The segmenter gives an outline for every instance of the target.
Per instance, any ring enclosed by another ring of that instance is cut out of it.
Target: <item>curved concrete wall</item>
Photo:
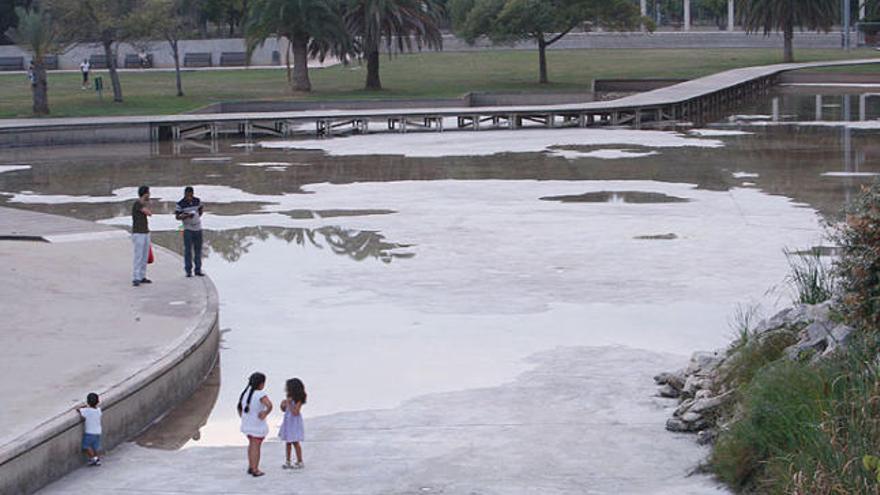
[[[108,450],[132,438],[196,390],[216,364],[219,346],[219,304],[217,292],[212,282],[204,277],[208,299],[205,311],[197,323],[178,347],[124,381],[100,393],[103,413],[103,449]],[[20,437],[0,453],[0,493],[6,495],[31,493],[85,463],[80,448],[82,436],[82,420],[74,408],[49,420]],[[164,250],[168,257],[177,257],[172,251]]]

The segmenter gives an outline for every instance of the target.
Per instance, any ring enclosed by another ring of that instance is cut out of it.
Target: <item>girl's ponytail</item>
[[[250,413],[250,404],[254,391],[265,383],[266,377],[263,373],[255,372],[249,377],[248,384],[240,395],[237,408],[240,415],[242,411],[242,400],[247,392],[247,400],[243,408],[244,413]]]

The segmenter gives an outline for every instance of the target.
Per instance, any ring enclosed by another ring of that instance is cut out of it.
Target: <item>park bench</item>
[[[126,54],[124,60],[124,68],[142,68],[141,60],[138,54]],[[153,58],[152,54],[146,54],[147,62],[149,67],[153,67]]]
[[[43,58],[44,66],[46,70],[57,70],[59,67],[59,60],[57,55],[45,55]]]
[[[108,69],[108,62],[107,58],[105,54],[92,54],[89,58],[90,69],[94,70],[97,69]]]
[[[24,57],[0,57],[0,71],[17,71],[24,70]]]
[[[209,53],[186,53],[184,57],[184,67],[212,67],[212,54],[208,52]]]
[[[222,52],[220,59],[220,66],[228,67],[231,66],[243,66],[247,65],[247,54],[244,52]]]

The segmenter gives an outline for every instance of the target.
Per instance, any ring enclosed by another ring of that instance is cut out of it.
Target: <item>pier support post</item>
[[[774,97],[772,100],[772,122],[779,122],[780,118],[780,101],[779,97]]]
[[[823,118],[823,98],[821,94],[815,96],[815,120],[820,122]]]
[[[863,94],[859,96],[859,121],[867,121],[867,107],[866,109],[868,94]]]

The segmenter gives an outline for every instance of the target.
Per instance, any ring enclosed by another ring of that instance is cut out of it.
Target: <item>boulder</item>
[[[852,330],[844,325],[837,325],[828,320],[815,320],[799,332],[799,341],[785,349],[785,353],[788,358],[793,360],[797,360],[805,353],[811,352],[817,355],[822,355],[827,352],[831,352],[828,348],[838,346],[839,342],[848,340]],[[834,333],[836,331],[841,338],[836,337]]]
[[[827,356],[832,353],[841,348],[846,348],[850,341],[855,329],[844,324],[839,324],[832,330],[828,340],[827,338],[828,345],[822,356]]]
[[[704,398],[696,400],[690,409],[690,412],[699,413],[705,413],[713,411],[725,403],[732,398],[732,392],[727,392],[727,393],[713,397]]]
[[[686,423],[692,424],[697,422],[703,419],[703,416],[693,411],[689,411],[680,417],[681,420]]]
[[[675,412],[673,414],[675,417],[679,417],[685,414],[694,403],[694,399],[684,399],[679,405]]]
[[[717,352],[695,352],[692,356],[688,367],[686,371],[687,375],[696,375],[707,376],[722,362],[722,356]]]
[[[681,394],[680,390],[677,389],[668,384],[667,384],[660,387],[658,391],[659,396],[666,398],[678,398]]]
[[[675,372],[664,372],[654,377],[655,383],[659,385],[668,385],[679,391],[684,387],[685,379],[685,375],[683,370]]]

